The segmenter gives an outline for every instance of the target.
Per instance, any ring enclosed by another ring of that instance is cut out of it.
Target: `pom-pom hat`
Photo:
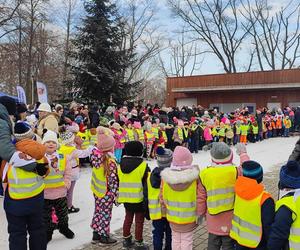
[[[115,141],[113,136],[113,132],[109,129],[104,127],[99,126],[97,129],[97,148],[102,151],[104,152],[108,152],[113,150],[115,145]]]

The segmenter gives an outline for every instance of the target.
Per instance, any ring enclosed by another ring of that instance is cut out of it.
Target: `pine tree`
[[[85,2],[85,8],[87,15],[83,21],[83,25],[78,30],[78,34],[73,42],[75,46],[72,55],[74,63],[70,69],[75,77],[72,83],[72,87],[79,89],[78,99],[89,101],[95,101],[103,103],[108,102],[112,94],[115,102],[121,102],[130,98],[137,83],[129,84],[124,81],[124,72],[133,59],[128,58],[126,50],[121,47],[123,33],[121,29],[121,22],[114,4],[111,4],[109,0],[94,0]]]

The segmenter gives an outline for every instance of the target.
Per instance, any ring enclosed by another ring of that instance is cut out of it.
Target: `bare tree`
[[[252,24],[249,32],[252,38],[252,42],[255,48],[256,58],[261,70],[270,69],[274,70],[279,69],[292,68],[296,66],[296,63],[300,56],[300,52],[299,48],[300,44],[300,3],[296,0],[290,0],[287,5],[281,7],[278,11],[274,10],[267,0],[258,0],[252,1],[248,0],[243,5],[243,11],[241,12],[246,19],[248,21]]]
[[[185,26],[177,34],[178,39],[169,39],[168,43],[164,50],[159,54],[158,59],[158,66],[164,75],[165,77],[174,76],[178,77],[183,76],[193,75],[196,70],[197,72],[200,68],[203,60],[200,56],[208,51],[200,51],[199,41],[196,41],[188,37],[188,33]]]
[[[245,30],[242,30],[242,25],[239,19],[239,13],[238,8],[241,0],[185,0],[181,1],[173,0],[168,0],[168,2],[176,16],[180,17],[191,29],[197,36],[202,41],[210,48],[211,52],[215,54],[221,63],[226,73],[237,72],[237,66],[238,68],[236,57],[237,53],[248,34],[248,30],[251,26],[251,24],[247,25]]]

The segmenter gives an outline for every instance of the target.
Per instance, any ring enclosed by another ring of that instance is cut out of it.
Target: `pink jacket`
[[[123,129],[122,132],[122,134],[118,134],[117,130],[116,130],[112,128],[111,130],[112,130],[114,134],[114,138],[116,143],[114,147],[116,149],[123,149],[125,144],[120,141],[125,138],[127,133],[126,134],[126,130]]]
[[[72,169],[67,163],[64,174],[64,181],[65,185],[64,187],[54,188],[45,188],[44,193],[44,199],[53,200],[60,198],[66,197],[67,193],[67,191],[70,187],[71,183]],[[50,168],[52,168],[51,163],[49,165]],[[48,161],[50,160],[48,156]]]
[[[212,141],[213,139],[211,133],[211,129],[209,127],[205,127],[204,132],[203,130],[203,134],[205,141]]]
[[[222,235],[226,236],[229,235],[230,230],[232,226],[233,210],[224,212],[216,215],[210,215],[207,210],[207,193],[205,188],[200,181],[197,192],[198,193],[197,200],[197,214],[201,216],[205,215],[207,224],[207,228],[208,232],[217,235]],[[245,161],[249,160],[249,156],[245,153],[244,153],[240,155],[240,158],[241,164]],[[238,176],[242,175],[241,166],[239,166],[238,169]],[[222,165],[219,166],[222,167]]]

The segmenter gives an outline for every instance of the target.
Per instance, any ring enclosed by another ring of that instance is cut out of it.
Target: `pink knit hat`
[[[191,153],[190,152],[186,147],[178,146],[174,150],[172,163],[171,165],[171,169],[178,170],[180,170],[191,169],[192,167],[193,158]]]
[[[102,151],[105,152],[112,151],[115,145],[115,141],[112,134],[113,132],[109,129],[100,126],[100,127],[97,128],[97,148]]]
[[[141,123],[136,121],[134,121],[133,126],[135,129],[141,129]]]

